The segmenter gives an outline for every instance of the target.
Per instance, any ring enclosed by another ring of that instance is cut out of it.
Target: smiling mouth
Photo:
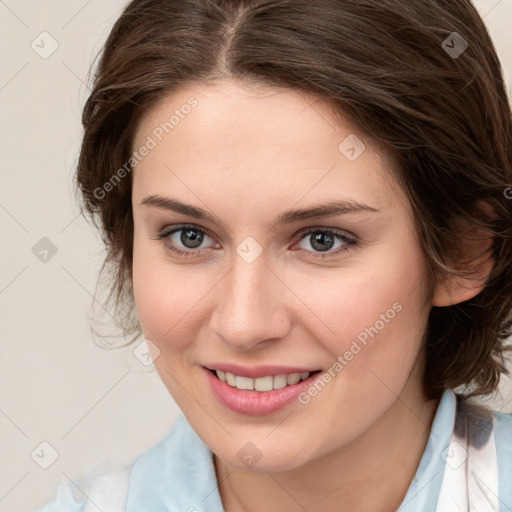
[[[210,370],[209,371],[224,383],[234,388],[245,391],[268,392],[274,390],[282,389],[289,386],[292,386],[313,376],[320,372],[321,370],[310,372],[284,374],[254,378],[239,376],[232,373],[219,370]]]

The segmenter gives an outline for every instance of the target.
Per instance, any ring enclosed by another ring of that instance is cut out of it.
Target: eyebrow
[[[306,220],[351,213],[362,212],[378,212],[379,210],[368,205],[354,201],[348,200],[337,200],[318,205],[307,209],[288,210],[278,215],[274,221],[276,225],[282,224],[283,225],[290,224]],[[179,213],[199,219],[209,221],[213,223],[223,223],[220,219],[209,212],[201,208],[183,203],[173,198],[156,195],[150,195],[143,198],[140,204],[150,207],[154,207]]]

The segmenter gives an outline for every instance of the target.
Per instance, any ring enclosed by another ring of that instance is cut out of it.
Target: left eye
[[[313,250],[301,247],[302,250],[312,255],[307,257],[317,257],[322,258],[332,256],[348,249],[350,245],[354,244],[356,241],[345,233],[323,228],[312,228],[299,234],[299,245],[307,240]],[[176,254],[186,256],[193,256],[205,248],[201,246],[205,239],[211,238],[205,231],[194,226],[180,226],[169,229],[163,231],[157,235],[157,239],[162,240],[168,250]],[[339,245],[334,250],[330,250],[336,245],[337,241]]]
[[[302,233],[300,242],[307,241],[313,247],[314,252],[319,251],[320,253],[325,253],[329,251],[328,255],[338,254],[340,252],[347,249],[349,245],[355,243],[355,240],[347,235],[336,231],[317,228],[313,228],[304,233]],[[330,251],[337,242],[340,244],[334,251]],[[321,257],[325,256],[322,254],[317,255]],[[307,251],[312,252],[307,249],[303,249]]]

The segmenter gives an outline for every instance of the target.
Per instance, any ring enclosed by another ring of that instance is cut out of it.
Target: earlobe
[[[442,307],[457,304],[473,298],[483,290],[494,264],[493,258],[488,254],[484,260],[479,262],[473,267],[474,272],[470,277],[466,278],[454,275],[440,277],[435,287],[432,302],[432,306]]]
[[[459,251],[461,264],[457,270],[461,270],[461,275],[446,274],[438,278],[434,291],[432,301],[433,306],[442,307],[457,304],[473,298],[483,290],[494,265],[494,260],[491,249],[493,240],[488,231],[480,228],[468,229],[460,239]],[[488,215],[492,215],[492,207],[486,203],[479,203],[479,208]]]

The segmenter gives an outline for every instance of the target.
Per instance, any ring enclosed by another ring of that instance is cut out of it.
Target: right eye
[[[157,239],[161,240],[166,248],[171,252],[180,256],[192,257],[202,252],[203,248],[200,247],[205,238],[210,238],[204,230],[192,225],[183,225],[177,226],[167,227],[158,234]]]

